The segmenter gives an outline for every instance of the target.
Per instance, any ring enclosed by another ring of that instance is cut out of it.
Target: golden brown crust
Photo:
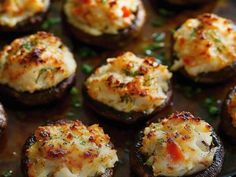
[[[21,166],[23,173],[25,177],[29,177],[29,168],[32,168],[32,163],[35,163],[29,159],[35,151],[35,148],[33,151],[31,150],[36,143],[43,142],[40,151],[44,152],[43,155],[46,159],[50,159],[54,161],[57,160],[60,164],[63,159],[68,157],[71,158],[71,162],[65,161],[65,164],[76,165],[77,163],[81,165],[81,161],[73,162],[72,164],[73,158],[68,155],[71,151],[75,151],[75,144],[73,143],[70,145],[70,140],[72,139],[80,141],[82,137],[72,137],[77,134],[70,134],[75,131],[79,131],[79,136],[82,132],[86,133],[90,132],[89,141],[96,143],[99,148],[103,140],[107,141],[111,140],[108,135],[104,134],[104,136],[100,137],[102,129],[96,125],[89,126],[85,131],[84,126],[80,121],[64,120],[57,120],[59,121],[48,123],[47,125],[39,127],[35,132],[35,134],[29,137],[26,142],[23,148]],[[66,144],[62,146],[58,146],[57,141],[60,145],[61,142],[57,140],[54,136],[55,136],[52,131],[57,131],[53,128],[58,127],[58,131],[62,131],[67,134],[66,135],[66,139],[62,139]],[[91,149],[84,153],[83,157],[78,156],[78,158],[84,158],[84,162],[90,159],[93,163],[93,159],[98,157],[95,152],[95,149]],[[104,173],[100,175],[96,175],[95,177],[113,177],[113,168],[107,168]],[[51,146],[51,143],[47,144],[53,137],[55,138],[54,145],[55,146]],[[65,132],[64,131],[64,127],[69,127],[71,133]],[[72,150],[70,151],[66,151],[66,146]],[[109,146],[113,149],[113,145],[110,142]],[[80,168],[79,166],[74,166],[73,169]],[[67,146],[68,142],[71,148]],[[85,141],[81,146],[84,146]],[[88,135],[83,134],[84,137]],[[79,150],[75,152],[80,152]],[[52,127],[52,130],[49,129]]]
[[[46,17],[49,11],[50,7],[50,0],[49,1],[49,7],[48,7],[42,12],[38,12],[34,14],[34,15],[22,20],[23,21],[18,22],[16,25],[12,26],[4,25],[0,23],[0,31],[5,35],[9,35],[9,33],[14,34],[20,33],[24,33],[32,31],[36,31],[42,23],[43,21]],[[20,14],[22,15],[24,13],[23,8],[19,8],[17,12],[18,13],[14,12],[13,14],[15,13],[17,14],[16,15]],[[4,8],[7,10],[9,7]],[[4,4],[7,5],[7,3]],[[3,3],[5,2],[0,2]],[[0,10],[1,12],[1,8]]]
[[[147,160],[141,152],[140,149],[142,145],[142,139],[144,134],[145,133],[141,132],[138,137],[135,146],[132,150],[130,155],[132,171],[136,174],[141,177],[154,177],[152,170],[152,169],[145,164],[146,160]],[[213,163],[206,169],[202,171],[195,173],[197,174],[190,175],[187,177],[214,177],[218,175],[221,170],[223,162],[224,154],[224,149],[222,143],[219,138],[213,130],[212,136],[213,138],[213,146],[217,148],[214,157]],[[197,123],[202,120],[198,118],[193,117],[191,114],[184,112],[186,113],[176,113],[171,115],[170,119],[175,119],[179,121],[184,121],[189,120]],[[161,176],[159,177],[163,177],[165,176]]]
[[[144,8],[144,6],[142,2],[140,2],[138,10],[136,15],[136,19],[134,21],[133,25],[132,25],[128,28],[119,31],[117,35],[115,33],[114,35],[110,34],[104,34],[100,36],[93,36],[84,32],[76,27],[70,23],[69,23],[66,15],[63,8],[62,13],[65,28],[66,30],[79,40],[86,43],[100,47],[104,48],[113,49],[126,45],[127,43],[131,41],[131,39],[137,37],[141,30],[145,22],[146,12]]]

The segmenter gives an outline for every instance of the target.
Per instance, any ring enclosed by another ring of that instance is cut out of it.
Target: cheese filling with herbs
[[[4,48],[0,53],[0,84],[9,86],[17,91],[22,92],[28,92],[32,93],[36,91],[45,90],[53,87],[74,74],[76,69],[76,63],[72,54],[67,47],[63,44],[61,40],[49,33],[43,32],[38,32],[38,33],[28,36],[21,38],[16,39],[10,44],[4,47]]]
[[[232,119],[232,124],[236,129],[236,93],[233,93],[230,98],[230,101],[228,107],[228,111]]]
[[[118,34],[119,30],[121,30],[131,26],[136,18],[136,14],[138,10],[138,7],[141,2],[140,0],[67,0],[64,6],[64,11],[67,16],[70,23],[76,27],[91,35],[99,36],[105,33],[110,34]]]
[[[207,168],[213,163],[214,155],[216,151],[216,147],[213,146],[212,128],[209,124],[204,121],[194,117],[193,115],[187,112],[183,112],[179,113],[174,113],[167,119],[162,120],[160,123],[153,123],[149,126],[145,128],[144,135],[142,139],[140,151],[143,155],[147,157],[147,160],[145,164],[151,167],[153,171],[154,176],[182,176],[191,175]]]
[[[178,59],[172,67],[173,70],[177,70],[183,67],[190,76],[196,76],[203,73],[214,72],[218,71],[236,62],[236,34],[235,27],[232,21],[218,16],[213,14],[203,14],[194,19],[190,19],[185,22],[174,34],[174,51]]]
[[[0,25],[4,26],[13,27],[17,25],[19,23],[23,21],[32,17],[37,14],[46,12],[49,7],[50,1],[51,0],[2,0],[4,1],[0,1]]]
[[[87,127],[79,121],[75,121],[73,122],[66,123],[44,126],[40,126],[35,132],[35,137],[36,141],[27,151],[27,156],[29,160],[28,167],[28,176],[33,177],[80,177],[94,177],[101,174],[105,173],[106,169],[113,168],[118,159],[116,152],[116,150],[111,147],[110,137],[104,133],[103,129],[96,124]]]
[[[149,114],[153,112],[157,107],[161,105],[166,101],[167,97],[167,92],[170,90],[169,85],[172,74],[168,70],[166,66],[159,64],[155,61],[155,58],[149,57],[143,59],[136,56],[132,52],[127,52],[122,55],[115,58],[111,58],[107,59],[107,64],[100,67],[87,79],[86,83],[87,91],[90,97],[94,99],[119,111],[128,112],[134,111],[135,112],[143,112]]]

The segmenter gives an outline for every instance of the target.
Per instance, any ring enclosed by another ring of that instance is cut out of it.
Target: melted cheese
[[[13,27],[17,25],[19,23],[27,19],[28,19],[37,14],[46,12],[49,7],[50,1],[51,0],[3,0],[3,2],[0,2],[0,25],[2,26],[6,26]]]
[[[56,37],[49,33],[43,32],[38,32],[38,33],[28,36],[14,40],[11,44],[4,47],[3,51],[0,52],[0,84],[7,85],[12,88],[20,92],[28,92],[32,93],[39,90],[44,90],[52,87],[56,85],[61,82],[75,73],[76,67],[76,63],[71,53],[67,47],[62,43],[60,39]]]
[[[195,19],[189,19],[175,32],[174,37],[175,42],[174,46],[174,50],[179,60],[176,60],[172,68],[173,70],[177,70],[181,68],[185,69],[189,75],[196,76],[199,74],[218,71],[230,65],[236,61],[236,32],[234,26],[232,22],[226,19],[220,17],[213,14],[204,14],[199,16]]]
[[[232,119],[232,124],[236,129],[236,93],[232,93],[234,94],[230,95],[230,101],[228,107],[228,111]]]
[[[38,128],[35,132],[36,142],[29,148],[27,152],[27,156],[29,160],[28,169],[28,176],[33,177],[44,177],[48,176],[52,177],[94,177],[102,174],[109,168],[113,168],[118,159],[116,152],[110,145],[110,139],[108,135],[103,133],[103,129],[96,124],[88,127],[84,126],[80,121],[74,121],[74,122],[57,125],[42,126]]]
[[[190,175],[205,169],[212,164],[216,148],[212,148],[212,128],[209,124],[204,121],[194,117],[190,113],[182,112],[173,114],[167,119],[162,120],[160,123],[153,123],[149,126],[145,128],[144,132],[144,136],[142,140],[141,153],[147,157],[146,165],[151,166],[153,170],[154,176],[181,176]]]
[[[64,6],[64,10],[68,18],[69,22],[78,28],[91,35],[97,36],[101,35],[105,33],[110,34],[117,34],[119,30],[124,29],[132,25],[136,15],[140,1],[141,0],[83,0],[67,0]]]
[[[126,53],[116,58],[111,58],[107,59],[107,64],[100,67],[87,79],[86,84],[87,89],[89,94],[92,98],[109,106],[117,110],[125,112],[129,112],[133,111],[138,112],[144,112],[149,114],[155,110],[159,106],[164,103],[167,98],[167,92],[169,89],[169,84],[172,74],[168,70],[166,66],[156,63],[154,58],[151,57],[143,59],[136,56],[130,52],[126,52]]]

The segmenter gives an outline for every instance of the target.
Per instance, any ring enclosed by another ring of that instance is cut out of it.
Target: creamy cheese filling
[[[117,34],[121,30],[126,28],[132,25],[135,19],[139,4],[142,1],[138,0],[67,0],[64,6],[64,11],[67,16],[70,23],[81,30],[91,35],[99,36],[105,33],[110,34]]]
[[[185,69],[190,76],[196,76],[202,73],[205,73],[218,71],[230,65],[236,61],[236,33],[234,24],[229,20],[225,19],[213,14],[203,14],[194,19],[189,19],[175,32],[174,37],[175,42],[174,45],[174,52],[176,53],[178,60],[176,60],[172,68],[173,70],[177,70],[181,68]]]
[[[212,128],[209,124],[204,121],[194,117],[189,113],[184,112],[180,113],[174,113],[167,119],[162,120],[160,123],[153,123],[149,126],[145,128],[144,135],[142,139],[140,151],[147,157],[146,165],[152,167],[153,172],[154,176],[184,176],[193,174],[203,170],[207,168],[212,164],[216,148],[212,147],[213,142],[212,133]]]
[[[89,96],[96,100],[105,104],[117,110],[125,112],[129,112],[133,111],[138,112],[143,112],[149,114],[153,112],[157,107],[161,105],[166,101],[167,97],[167,93],[169,89],[169,84],[172,74],[168,70],[166,66],[156,63],[155,59],[151,57],[143,59],[136,56],[130,52],[126,52],[126,53],[116,58],[111,58],[107,59],[107,64],[100,67],[87,79],[86,84],[87,89]]]
[[[104,130],[96,124],[88,127],[84,126],[80,121],[76,121],[72,122],[59,125],[54,125],[42,126],[38,128],[35,132],[36,141],[27,151],[27,156],[29,160],[28,169],[28,176],[33,177],[94,177],[101,174],[105,173],[106,169],[113,168],[118,159],[116,152],[116,150],[111,147],[110,137],[102,131]]]
[[[228,105],[228,110],[227,110],[229,113],[232,119],[232,123],[235,128],[236,128],[236,93],[233,93],[230,98],[229,107]]]
[[[35,14],[42,13],[46,12],[49,7],[50,1],[51,0],[4,0],[0,2],[0,25],[3,26],[13,27],[17,25],[17,24],[34,16]]]
[[[5,46],[3,50],[0,53],[0,84],[6,85],[20,92],[28,92],[32,93],[36,91],[43,90],[50,88],[55,86],[75,73],[76,67],[76,63],[72,54],[66,46],[62,43],[60,39],[56,37],[49,33],[43,32],[38,32],[38,33],[28,36],[14,40],[10,45]]]

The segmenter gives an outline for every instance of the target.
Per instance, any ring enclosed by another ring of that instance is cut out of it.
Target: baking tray
[[[115,172],[114,177],[134,177],[129,165],[129,155],[130,147],[134,145],[134,140],[137,134],[146,124],[145,122],[132,126],[126,127],[110,121],[106,121],[89,110],[83,104],[83,98],[81,92],[81,87],[87,75],[82,73],[82,69],[83,64],[88,64],[95,67],[104,62],[107,57],[115,56],[123,51],[132,51],[137,54],[141,55],[145,55],[145,48],[153,43],[152,34],[155,32],[166,32],[167,36],[165,43],[165,48],[162,52],[166,52],[166,58],[168,58],[171,44],[169,36],[173,30],[188,18],[193,17],[204,12],[212,12],[236,21],[236,0],[222,0],[215,3],[204,5],[203,7],[174,12],[163,10],[163,8],[155,8],[155,10],[148,0],[144,1],[147,12],[147,22],[140,36],[126,47],[120,50],[110,51],[89,47],[76,41],[71,40],[72,38],[66,33],[60,20],[61,10],[61,1],[53,1],[47,21],[54,18],[53,22],[44,24],[43,28],[48,27],[46,30],[51,32],[60,37],[70,47],[74,54],[78,63],[77,80],[76,85],[79,91],[78,95],[69,95],[56,104],[45,107],[25,109],[15,108],[4,105],[8,115],[9,121],[7,129],[0,141],[0,174],[10,170],[13,172],[12,177],[22,177],[20,167],[21,149],[27,137],[34,131],[36,127],[43,124],[48,121],[67,118],[72,120],[77,119],[88,125],[95,123],[99,123],[110,136],[111,139],[118,151],[119,160]],[[236,80],[223,84],[206,87],[192,84],[184,80],[184,78],[174,76],[174,94],[173,103],[166,109],[152,119],[154,121],[167,115],[175,111],[189,111],[195,115],[201,117],[214,126],[216,130],[221,137],[224,143],[226,151],[224,165],[220,177],[233,176],[236,172],[236,146],[230,144],[219,129],[220,117],[216,115],[211,116],[204,105],[204,100],[211,98],[218,100],[216,106],[220,107],[225,96],[228,90],[232,85],[236,84]],[[6,37],[0,34],[0,49],[5,44],[9,43],[14,37],[10,36]],[[158,50],[153,53],[157,56]],[[81,104],[74,104],[75,101]]]

